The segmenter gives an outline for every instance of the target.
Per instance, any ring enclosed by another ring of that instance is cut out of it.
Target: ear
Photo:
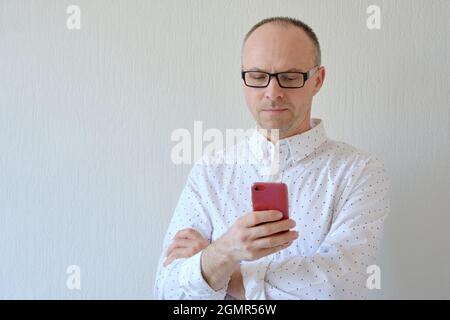
[[[325,78],[325,67],[321,66],[316,73],[314,83],[314,87],[313,89],[314,95],[318,93],[320,90],[324,82]]]

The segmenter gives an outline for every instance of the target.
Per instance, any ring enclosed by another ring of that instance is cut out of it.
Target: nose
[[[275,100],[279,99],[283,99],[284,95],[283,88],[280,87],[278,83],[276,76],[272,76],[270,80],[269,85],[266,87],[265,96],[266,99],[275,101]]]

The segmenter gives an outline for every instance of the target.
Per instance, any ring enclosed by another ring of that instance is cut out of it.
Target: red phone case
[[[289,215],[288,194],[287,185],[283,183],[269,182],[257,182],[252,185],[252,197],[253,211],[276,210],[281,211],[283,215],[282,219],[288,219]]]

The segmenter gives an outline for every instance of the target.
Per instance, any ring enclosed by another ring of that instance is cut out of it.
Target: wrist
[[[202,275],[204,279],[209,285],[212,289],[216,291],[228,285],[228,283],[233,272],[240,263],[231,258],[227,251],[222,249],[218,244],[212,243],[207,247],[203,250],[200,259],[201,269]]]
[[[212,250],[214,250],[216,254],[218,259],[227,263],[228,265],[236,267],[240,264],[241,261],[233,255],[232,251],[230,250],[231,246],[227,243],[225,238],[221,237],[214,242],[210,245]]]

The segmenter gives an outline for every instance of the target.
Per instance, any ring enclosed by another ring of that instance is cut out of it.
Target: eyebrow
[[[303,72],[303,71],[297,68],[290,68],[290,69],[282,71],[279,72]],[[266,71],[256,67],[252,67],[254,68],[247,69],[247,71],[253,71],[268,72]]]

